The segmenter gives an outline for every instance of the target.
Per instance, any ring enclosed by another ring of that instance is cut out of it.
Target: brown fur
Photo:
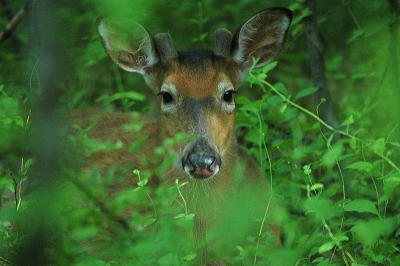
[[[217,82],[219,79],[219,73],[214,69],[210,66],[206,66],[205,71],[200,72],[183,66],[177,66],[173,74],[167,78],[166,82],[172,82],[177,87],[179,91],[182,96],[188,96],[192,97],[196,99],[200,99],[209,96],[215,96],[215,89]]]

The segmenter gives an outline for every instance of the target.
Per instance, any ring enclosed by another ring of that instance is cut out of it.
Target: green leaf
[[[346,44],[350,44],[349,43],[353,42],[358,39],[362,36],[363,36],[365,32],[363,31],[365,30],[360,29],[356,29],[355,31],[354,29],[352,36],[347,40]]]
[[[0,177],[0,193],[2,189],[6,189],[13,193],[14,193],[14,188],[15,190],[14,186],[15,188],[13,181],[9,178],[8,178],[6,176]],[[1,197],[1,192],[0,195]]]
[[[336,164],[343,152],[343,147],[341,144],[337,144],[331,148],[329,148],[327,152],[323,155],[322,160],[322,165],[323,165],[329,168]]]
[[[139,187],[141,187],[145,186],[148,182],[148,178],[145,178],[141,180],[137,183]]]
[[[267,73],[276,67],[278,63],[277,61],[273,61],[262,67],[261,71],[263,72],[261,73]]]
[[[246,97],[244,96],[236,96],[235,99],[235,103],[238,104],[248,104],[252,103],[252,101]]]
[[[187,261],[191,261],[194,260],[197,256],[197,254],[193,252],[194,253],[191,253],[183,257],[183,260],[187,262]]]
[[[295,97],[294,96],[294,100],[297,100],[310,95],[314,93],[320,89],[316,87],[309,87],[305,89],[304,89],[297,93]]]
[[[345,205],[344,210],[347,211],[351,211],[363,213],[371,213],[377,215],[379,215],[378,211],[374,203],[368,200],[364,199],[358,199],[354,200]]]
[[[312,172],[310,165],[304,165],[303,168],[303,170],[306,175],[310,175]]]
[[[373,168],[372,164],[367,162],[361,161],[350,164],[345,168],[348,169],[352,169],[357,170],[363,172],[369,173],[372,169]]]
[[[248,133],[245,137],[245,140],[255,144],[257,145],[260,144],[260,140],[261,142],[263,138],[261,134],[260,133],[259,129],[255,127],[252,128],[251,127]]]
[[[354,117],[355,116],[351,115],[347,117],[345,121],[343,121],[340,125],[340,127],[344,126],[348,126],[354,123],[355,122]]]
[[[335,245],[336,244],[332,241],[328,242],[327,242],[322,245],[319,247],[318,252],[321,254],[326,252],[332,249]]]
[[[239,256],[243,258],[244,258],[248,256],[248,252],[241,246],[240,245],[236,246],[236,248],[239,252]]]
[[[350,239],[345,235],[339,235],[334,237],[335,239],[335,241],[330,241],[325,243],[319,247],[318,252],[321,254],[331,250],[336,244],[338,242],[347,241]]]
[[[376,219],[365,222],[359,222],[354,226],[353,226],[351,230],[354,234],[357,241],[360,242],[366,246],[371,246],[381,237],[390,235],[393,231],[395,227],[395,222],[390,218],[388,219]]]
[[[382,155],[384,153],[385,149],[385,140],[384,138],[380,138],[377,140],[376,141],[373,146],[374,152],[378,153],[376,154],[380,154]]]
[[[158,263],[158,265],[179,265],[179,260],[177,254],[172,253],[168,253],[162,257],[157,261]]]
[[[390,198],[400,185],[400,176],[391,176],[389,177],[384,179],[383,189],[384,193],[384,195],[380,198],[380,202],[382,202],[390,199]]]
[[[18,106],[18,102],[16,99],[9,97],[1,97],[0,100],[0,119],[4,119],[5,118],[14,116],[18,114],[19,110]]]
[[[295,25],[301,22],[301,20],[310,15],[311,13],[310,9],[306,8],[303,8],[301,13],[298,15],[297,15],[293,18],[292,25]]]
[[[148,220],[144,222],[143,226],[146,227],[147,227],[157,221],[156,220],[155,218],[149,218]]]
[[[184,213],[179,213],[181,214],[176,214],[178,215],[174,216],[174,219],[180,219],[186,216],[186,214]]]
[[[317,183],[313,185],[310,187],[310,190],[322,190],[324,187],[324,185],[320,183]]]
[[[328,199],[324,198],[319,198],[313,197],[315,198],[310,198],[305,201],[304,206],[305,209],[307,213],[312,213],[318,218],[329,219],[340,214],[340,210]]]

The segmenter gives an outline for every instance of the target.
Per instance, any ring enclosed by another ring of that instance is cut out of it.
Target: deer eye
[[[174,102],[174,98],[173,97],[170,93],[165,91],[162,91],[157,94],[158,96],[162,96],[162,100],[163,104],[170,104]]]
[[[235,94],[238,92],[234,90],[229,90],[225,92],[222,97],[222,100],[228,103],[232,103],[234,99],[234,94]]]

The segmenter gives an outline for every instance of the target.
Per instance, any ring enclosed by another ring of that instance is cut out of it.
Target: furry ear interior
[[[253,58],[260,58],[256,66],[258,67],[266,64],[273,60],[283,46],[284,41],[287,34],[292,17],[292,13],[290,10],[283,8],[270,8],[262,11],[254,16],[242,25],[236,34],[232,42],[231,49],[232,57],[240,66],[243,72],[251,67],[253,63]]]
[[[136,22],[125,18],[117,18],[109,17],[111,18],[100,19],[98,23],[98,31],[102,39],[103,45],[106,51],[114,62],[118,64],[123,69],[130,72],[138,72],[144,74],[146,68],[158,62],[159,58],[155,48],[154,43],[149,33],[145,29],[145,28]]]

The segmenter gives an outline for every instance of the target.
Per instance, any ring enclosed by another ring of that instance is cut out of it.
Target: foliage
[[[273,236],[267,231],[238,231],[239,239],[218,252],[230,265],[250,265],[254,263],[276,265],[398,265],[400,255],[400,164],[399,91],[398,54],[393,54],[400,18],[388,1],[318,1],[319,27],[321,31],[328,83],[339,118],[339,128],[333,128],[318,117],[319,104],[313,104],[312,97],[317,91],[309,78],[304,20],[310,13],[303,0],[289,1],[269,1],[268,6],[280,5],[289,7],[296,13],[286,47],[277,60],[261,68],[251,70],[237,98],[237,134],[241,144],[256,160],[268,178],[282,213],[279,218],[284,238],[282,247],[272,248]],[[72,149],[66,149],[62,163],[63,183],[54,190],[57,202],[46,222],[54,225],[49,254],[54,264],[101,265],[197,265],[199,256],[192,244],[194,215],[188,212],[185,200],[180,191],[186,187],[182,182],[152,186],[150,176],[162,173],[174,160],[174,153],[152,171],[134,170],[129,177],[136,187],[124,189],[110,198],[106,189],[121,182],[120,169],[82,171]],[[138,75],[123,72],[107,59],[93,25],[97,15],[120,15],[134,18],[153,32],[170,31],[177,48],[198,47],[211,48],[213,30],[223,27],[235,30],[246,18],[266,7],[256,0],[225,1],[205,0],[197,2],[187,1],[128,1],[84,0],[74,4],[66,4],[64,12],[69,13],[68,36],[72,37],[70,51],[73,61],[65,83],[60,109],[67,110],[97,106],[109,110],[136,111],[139,115],[147,112],[153,95]],[[37,71],[37,58],[34,50],[30,55],[29,22],[25,20],[8,40],[0,44],[0,265],[13,261],[29,234],[23,230],[26,224],[41,219],[40,215],[32,216],[28,211],[35,203],[34,197],[24,193],[34,159],[31,153],[34,139],[30,117],[40,84]],[[72,147],[78,147],[84,157],[96,151],[121,148],[122,143],[100,143],[86,137],[88,129],[84,127],[68,140]],[[0,7],[0,30],[6,26],[8,9],[15,13],[24,3],[19,0]],[[246,223],[239,206],[233,212],[232,227],[220,237],[227,237]],[[154,160],[158,160],[175,143],[185,140],[185,136],[179,135],[155,149]],[[131,152],[140,152],[141,144],[140,140],[130,146]],[[118,219],[126,212],[131,214],[127,225]],[[130,130],[139,130],[141,125],[130,125]],[[132,201],[139,208],[131,208]],[[255,220],[261,224],[261,216]]]

